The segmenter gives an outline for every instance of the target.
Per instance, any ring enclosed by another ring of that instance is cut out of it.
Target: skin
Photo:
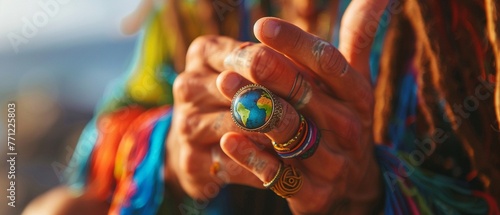
[[[167,139],[167,174],[173,177],[167,177],[167,181],[181,188],[176,192],[179,196],[186,194],[194,198],[205,200],[214,197],[203,193],[207,183],[214,182],[220,186],[224,183],[236,183],[249,185],[259,183],[259,179],[227,157],[218,146],[220,139],[225,132],[232,131],[237,132],[242,131],[232,121],[228,111],[230,103],[217,89],[215,81],[219,73],[219,69],[223,68],[223,60],[225,56],[220,53],[228,53],[241,43],[226,37],[201,37],[193,41],[187,53],[187,66],[185,71],[179,75],[173,86],[174,98],[174,114],[172,123],[171,132],[178,135],[170,135]],[[223,178],[211,176],[208,171],[212,163],[212,150],[219,151],[222,169],[225,173]],[[253,140],[260,141],[262,145],[270,143],[262,133],[260,137],[256,136]],[[219,50],[218,54],[213,51]]]
[[[238,89],[252,82],[258,83],[268,87],[279,96],[285,97],[291,88],[285,83],[292,83],[298,68],[286,58],[279,56],[284,55],[306,67],[330,89],[327,93],[312,83],[312,99],[299,111],[314,121],[323,132],[319,148],[311,158],[304,160],[286,158],[285,162],[300,170],[304,176],[303,187],[296,195],[287,199],[293,212],[297,214],[319,213],[324,214],[340,213],[361,214],[373,212],[379,203],[377,199],[381,196],[379,169],[373,156],[373,148],[371,130],[373,99],[371,86],[366,78],[351,67],[344,71],[346,61],[340,52],[330,45],[322,46],[321,56],[313,48],[319,39],[284,21],[272,18],[260,19],[255,25],[254,31],[257,38],[268,47],[260,47],[246,56],[253,60],[245,67],[237,67],[237,71],[228,71],[219,75],[217,84],[221,92],[230,100]],[[228,133],[221,139],[221,146],[225,153],[258,176],[261,181],[270,181],[276,172],[280,161],[275,154],[264,151],[257,152],[257,156],[269,163],[267,169],[260,172],[253,171],[254,167],[245,162],[245,157],[233,153],[235,148],[253,147],[253,142],[240,133]],[[273,140],[293,138],[293,134],[269,132],[268,136]],[[284,115],[297,115],[291,104],[282,99],[282,104],[287,107]],[[271,35],[266,31],[271,23],[280,25],[280,32],[270,29]],[[290,123],[282,123],[275,129],[284,130],[290,127]],[[289,44],[298,44],[290,48]],[[234,82],[240,83],[234,87]]]
[[[313,156],[305,160],[287,159],[283,161],[293,166],[303,174],[303,185],[300,191],[287,200],[294,214],[361,214],[372,213],[379,208],[382,191],[380,171],[373,154],[372,130],[373,110],[373,90],[369,80],[369,60],[370,46],[359,46],[357,41],[368,39],[370,43],[374,35],[364,30],[366,24],[373,21],[378,22],[379,16],[372,16],[372,11],[379,15],[388,1],[358,0],[352,2],[344,16],[340,32],[341,37],[339,49],[329,45],[317,46],[318,38],[285,21],[273,18],[264,18],[256,22],[253,33],[263,44],[255,44],[244,48],[247,52],[242,60],[249,62],[243,65],[225,59],[230,55],[234,59],[243,58],[233,51],[243,43],[226,37],[218,36],[204,36],[197,39],[189,47],[186,58],[186,69],[174,82],[174,114],[170,134],[167,140],[166,184],[176,197],[188,195],[196,199],[207,200],[213,197],[212,193],[205,192],[207,184],[237,183],[263,189],[262,183],[270,181],[277,171],[280,158],[274,153],[268,137],[276,141],[284,142],[293,137],[298,126],[298,115],[293,106],[307,93],[311,94],[310,99],[299,112],[314,121],[321,130],[322,136],[319,148]],[[252,82],[265,86],[281,98],[287,98],[298,71],[306,81],[299,86],[297,95],[289,100],[280,99],[284,107],[284,115],[277,128],[266,135],[244,132],[233,124],[228,111],[231,99],[238,89]],[[51,204],[56,198],[68,203],[66,207],[51,207],[55,215],[58,208],[70,211],[78,207],[70,207],[76,201],[102,207],[106,208],[106,204],[81,197],[75,199],[66,188],[59,188],[39,198],[25,210],[24,214],[36,214],[40,205]],[[212,163],[213,150],[220,152],[221,171],[216,175],[210,175],[209,170]],[[279,32],[274,28],[266,32],[272,22],[280,26]],[[84,210],[93,210],[90,206]],[[348,70],[344,70],[347,62]]]

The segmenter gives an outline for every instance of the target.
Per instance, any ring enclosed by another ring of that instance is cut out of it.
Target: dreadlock
[[[375,93],[376,98],[375,115],[375,137],[377,142],[390,142],[388,135],[388,127],[399,99],[397,93],[401,86],[402,72],[412,68],[415,72],[418,88],[417,97],[418,105],[416,126],[417,136],[429,136],[435,132],[437,128],[445,130],[450,136],[445,142],[435,142],[437,152],[427,158],[423,167],[443,172],[447,171],[442,158],[437,154],[449,154],[453,150],[458,163],[465,161],[461,173],[447,173],[451,176],[462,178],[490,191],[496,199],[500,199],[500,87],[494,83],[500,83],[500,26],[498,16],[499,1],[490,0],[469,0],[465,1],[445,0],[441,1],[427,0],[401,0],[404,6],[402,12],[394,15],[384,41],[391,41],[384,44],[384,52],[381,59],[379,79]]]

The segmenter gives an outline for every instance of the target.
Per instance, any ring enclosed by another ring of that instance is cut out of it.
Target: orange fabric
[[[91,157],[90,172],[88,180],[88,189],[90,193],[102,200],[107,200],[112,193],[115,184],[113,178],[113,174],[115,166],[115,157],[120,141],[132,122],[141,114],[144,112],[144,109],[138,106],[130,106],[121,109],[109,114],[103,115],[97,120],[98,138],[94,150]]]

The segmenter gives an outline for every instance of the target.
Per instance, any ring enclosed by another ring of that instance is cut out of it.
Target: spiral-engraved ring
[[[288,165],[284,165],[280,164],[280,167],[277,173],[271,182],[263,184],[266,188],[270,188],[272,190],[278,195],[284,198],[290,198],[300,190],[303,184],[302,174],[292,166]]]

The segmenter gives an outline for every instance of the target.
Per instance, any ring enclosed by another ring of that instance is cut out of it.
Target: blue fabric
[[[134,175],[134,181],[136,184],[137,189],[135,193],[131,198],[129,207],[123,207],[121,213],[125,215],[130,214],[155,214],[157,211],[163,200],[164,190],[164,174],[163,172],[165,164],[164,165],[165,157],[165,140],[168,134],[170,128],[172,117],[172,109],[171,109],[158,120],[151,134],[149,144],[149,149],[141,163],[138,165]]]
[[[73,154],[68,167],[65,171],[65,175],[68,185],[75,190],[81,193],[86,184],[86,182],[91,154],[97,141],[98,136],[98,132],[96,126],[96,120],[94,117],[87,125],[84,129]]]
[[[472,195],[472,191],[467,182],[421,170],[418,166],[414,166],[407,162],[405,158],[406,155],[390,147],[378,144],[375,148],[376,157],[380,167],[385,187],[385,201],[384,214],[414,214],[412,211],[408,201],[412,201],[416,206],[420,213],[424,213],[423,208],[419,203],[418,198],[424,200],[428,208],[432,213],[439,214],[486,214],[488,211],[488,205],[482,198]],[[402,189],[403,184],[412,194],[405,194]]]

